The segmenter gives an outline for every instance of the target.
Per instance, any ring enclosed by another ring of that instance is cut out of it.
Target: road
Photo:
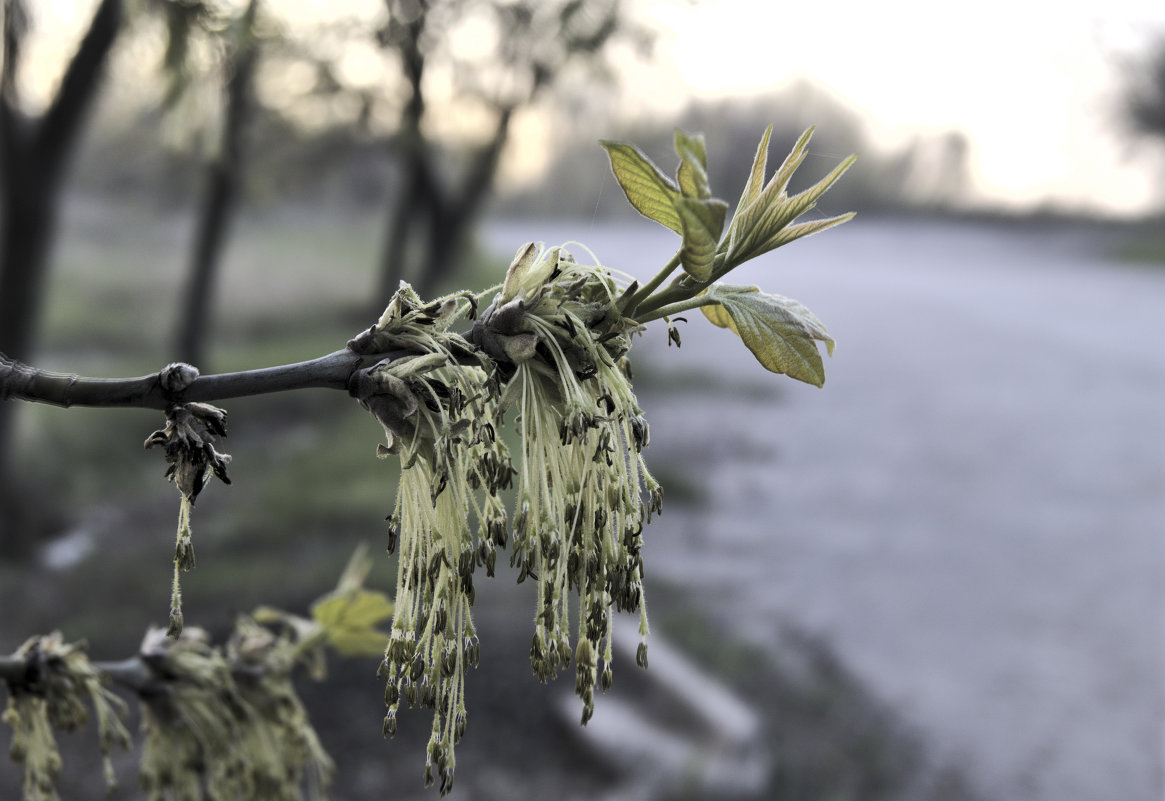
[[[734,336],[689,313],[681,351],[667,350],[663,330],[651,330],[637,349],[654,365],[703,378],[645,393],[655,464],[677,464],[707,491],[707,503],[666,514],[647,534],[648,575],[681,580],[701,597],[705,610],[741,636],[769,644],[782,620],[827,638],[852,670],[917,729],[940,757],[958,761],[990,798],[1030,801],[1158,801],[1165,796],[1163,733],[1165,718],[1165,271],[1117,264],[1089,233],[1064,227],[860,220],[771,254],[731,279],[801,300],[824,321],[839,342],[822,391],[764,373]],[[490,247],[509,252],[526,239],[583,240],[605,264],[647,278],[675,249],[671,233],[645,221],[629,224],[494,224],[487,233]]]

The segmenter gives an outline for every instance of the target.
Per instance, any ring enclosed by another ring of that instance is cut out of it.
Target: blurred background
[[[526,661],[533,596],[507,578],[478,583],[482,663],[469,688],[470,730],[458,750],[458,798],[1159,800],[1165,792],[1165,144],[1165,7],[1153,2],[1014,3],[765,4],[733,0],[3,0],[0,60],[0,351],[44,368],[98,376],[140,375],[181,359],[212,373],[298,361],[333,351],[374,320],[402,278],[424,293],[494,284],[524,241],[583,242],[601,263],[645,279],[669,259],[678,242],[627,206],[596,139],[634,140],[670,173],[672,128],[706,133],[712,191],[735,202],[765,126],[774,124],[772,159],[779,159],[809,124],[818,128],[798,180],[807,186],[855,151],[860,160],[809,216],[859,211],[855,222],[765,256],[733,279],[802,300],[839,340],[822,391],[764,373],[734,337],[692,316],[678,352],[654,329],[637,344],[637,389],[654,431],[648,461],[666,488],[665,516],[650,527],[645,553],[653,627],[651,671],[621,670],[584,731],[568,685],[538,688]],[[0,402],[0,654],[57,627],[100,659],[124,658],[167,613],[176,497],[159,458],[137,446],[162,420],[152,412],[52,408]],[[303,392],[229,402],[233,485],[208,488],[193,515],[198,568],[184,578],[186,620],[224,635],[236,614],[266,602],[297,611],[331,587],[357,542],[379,545],[396,484],[395,468],[373,458],[380,426],[341,393]],[[428,715],[411,713],[393,743],[380,741],[380,688],[373,663],[334,663],[329,681],[303,691],[340,772],[334,798],[419,798]],[[84,733],[63,740],[65,799],[103,796],[95,747]],[[120,761],[118,798],[136,798],[133,757]],[[384,558],[371,583],[390,591],[396,563]],[[3,762],[0,795],[17,792],[19,769]]]

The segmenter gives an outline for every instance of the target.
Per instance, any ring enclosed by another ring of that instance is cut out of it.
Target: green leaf
[[[680,216],[672,201],[681,197],[680,189],[666,176],[637,148],[630,144],[602,141],[602,146],[607,150],[614,175],[632,206],[644,216],[683,235],[683,228]]]
[[[708,281],[712,276],[717,249],[727,212],[727,204],[722,201],[713,199],[705,200],[685,197],[675,200],[675,208],[679,215],[682,223],[681,265],[686,272],[701,281]]]
[[[773,127],[769,125],[766,129],[758,146],[748,181],[743,191],[734,214],[734,225],[735,218],[740,216],[741,212],[754,202],[761,192],[763,187],[767,161],[767,152]]]
[[[328,631],[328,642],[336,652],[343,656],[356,658],[381,656],[385,650],[388,634],[374,629],[337,629]]]
[[[704,315],[715,325],[722,328],[727,328],[738,334],[731,317],[725,308],[719,303],[701,306],[700,308]],[[707,294],[706,290],[703,294]]]
[[[707,174],[707,158],[705,141],[702,134],[689,135],[677,129],[674,134],[675,151],[680,158],[680,163],[677,173],[678,184],[684,197],[703,199],[708,199],[712,197]]]
[[[763,246],[763,253],[793,241],[831,228],[846,222],[853,218],[857,213],[851,212],[826,219],[805,222],[786,226],[780,229],[775,236],[766,241]]]
[[[804,132],[769,182],[761,188],[766,164],[766,155],[771,127],[762,138],[750,177],[731,225],[728,239],[729,253],[736,253],[754,239],[758,221],[773,205],[785,199],[785,192],[790,179],[807,155],[807,146],[815,129],[811,127]],[[733,260],[737,265],[747,259]]]
[[[382,593],[359,589],[332,592],[312,605],[312,616],[323,629],[330,644],[340,653],[346,656],[375,656],[383,652],[387,634],[377,629],[376,625],[390,617],[393,612],[393,603]]]
[[[832,355],[834,342],[821,322],[803,305],[789,298],[760,292],[758,288],[714,284],[704,293],[719,304],[700,307],[706,316],[715,325],[728,328],[738,334],[760,363],[767,369],[821,387],[825,380],[824,367],[816,342],[824,342],[828,353]]]
[[[798,217],[815,207],[817,201],[856,160],[856,156],[850,156],[812,187],[791,197],[780,196],[773,198],[767,188],[748,210],[740,226],[734,218],[724,262],[728,269],[752,259],[793,240],[852,219],[852,214],[806,223],[798,231],[785,231]]]
[[[816,128],[812,126],[805,130],[781,165],[767,184],[762,194],[771,199],[782,198],[786,196],[788,184],[796,170],[804,161],[808,154],[808,145]]]

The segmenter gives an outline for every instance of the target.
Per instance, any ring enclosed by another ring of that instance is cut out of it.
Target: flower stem
[[[646,284],[633,295],[625,310],[625,315],[634,319],[634,313],[639,305],[645,301],[675,270],[680,264],[682,254],[678,250],[666,265]]]
[[[719,301],[703,296],[699,296],[663,306],[637,318],[637,322],[644,323],[657,319],[674,315],[680,312],[707,305],[715,304]]]
[[[686,301],[698,295],[708,286],[710,282],[697,282],[685,273],[672,281],[669,286],[645,300],[638,311],[640,316],[635,318],[637,322],[644,322],[651,319],[657,319],[659,315],[653,313],[659,309],[678,302]]]

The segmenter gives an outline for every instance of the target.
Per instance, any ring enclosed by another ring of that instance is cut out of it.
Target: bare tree
[[[1127,85],[1123,99],[1123,109],[1126,122],[1136,134],[1165,141],[1165,36],[1156,42],[1144,59],[1129,69]]]
[[[206,334],[213,292],[231,219],[237,203],[244,164],[243,140],[245,126],[251,103],[251,87],[257,56],[254,27],[259,5],[258,0],[250,0],[242,15],[230,25],[219,19],[203,3],[169,0],[166,5],[169,33],[166,67],[172,78],[171,101],[180,93],[189,68],[185,63],[189,37],[197,27],[224,27],[225,51],[224,112],[217,149],[206,165],[203,192],[200,202],[186,286],[180,297],[180,310],[174,337],[177,360],[205,366]]]
[[[425,295],[454,268],[468,232],[480,211],[492,185],[515,113],[536,100],[577,64],[593,70],[601,67],[603,51],[621,34],[644,37],[630,22],[620,0],[523,0],[515,3],[496,0],[386,0],[388,20],[377,36],[380,46],[397,57],[407,90],[397,132],[388,145],[399,172],[399,184],[390,205],[377,299],[389,298],[401,279],[410,279]],[[452,71],[458,82],[461,102],[483,105],[492,119],[488,133],[465,159],[459,172],[446,168],[451,154],[427,129],[428,74],[433,65]],[[468,61],[449,45],[450,27],[466,18],[473,18],[483,35],[497,43],[486,61]]]
[[[48,262],[65,170],[99,86],[104,65],[122,25],[122,0],[101,1],[46,110],[37,117],[24,112],[18,92],[18,80],[29,21],[22,0],[3,0],[3,28],[0,70],[0,289],[0,351],[14,358],[27,358],[32,353],[46,282]],[[14,409],[9,404],[0,404],[0,554],[14,554],[27,549],[29,542],[19,519],[22,506],[14,502],[10,457]]]

